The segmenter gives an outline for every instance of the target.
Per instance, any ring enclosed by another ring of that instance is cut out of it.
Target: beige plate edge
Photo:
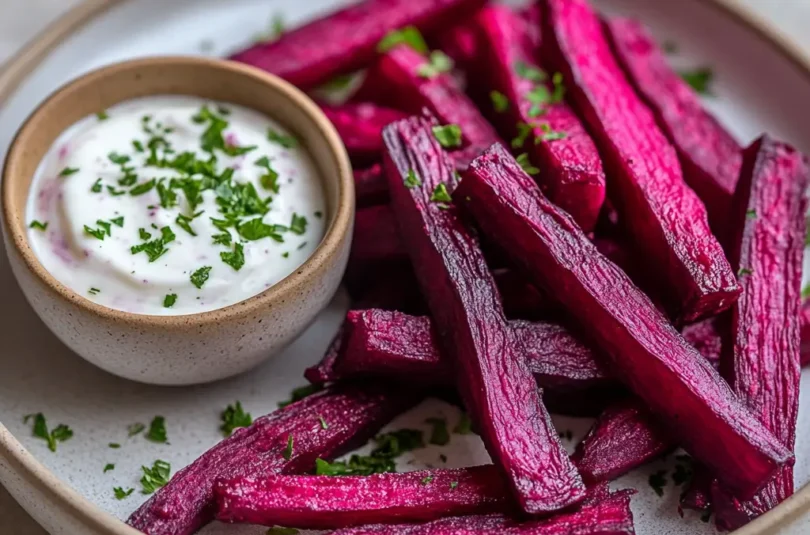
[[[0,423],[0,458],[17,474],[40,493],[45,496],[79,524],[96,533],[107,535],[139,535],[140,533],[102,510],[59,479],[26,450],[22,444]],[[9,97],[50,52],[76,31],[105,12],[109,8],[126,0],[85,0],[82,4],[72,9],[48,27],[0,68],[0,105]],[[755,13],[741,6],[734,0],[701,0],[710,4],[753,32],[763,41],[792,63],[810,78],[810,56],[773,26]],[[786,527],[810,510],[810,483],[788,500],[770,512],[737,531],[734,535],[764,535]]]

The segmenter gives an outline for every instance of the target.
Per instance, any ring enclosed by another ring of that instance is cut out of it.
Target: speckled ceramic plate
[[[113,486],[138,488],[140,467],[161,458],[178,470],[220,439],[217,415],[228,404],[239,399],[256,416],[270,411],[297,385],[303,384],[302,369],[319,358],[339,323],[348,301],[339,296],[317,322],[284,354],[248,375],[213,385],[184,388],[158,388],[127,382],[100,371],[71,353],[42,325],[19,292],[4,256],[0,260],[0,420],[0,480],[35,519],[53,533],[135,535],[121,521],[147,497],[137,493],[122,501],[114,499]],[[78,8],[52,27],[0,72],[0,157],[23,119],[53,88],[82,73],[111,62],[152,54],[227,54],[266,30],[273,15],[281,14],[289,26],[341,2],[333,0],[117,0],[93,0]],[[810,63],[761,24],[727,8],[718,0],[602,0],[597,2],[608,11],[634,14],[648,22],[662,39],[670,39],[681,45],[677,60],[687,65],[709,64],[717,72],[716,97],[706,102],[744,143],[766,130],[810,152]],[[640,491],[633,504],[638,533],[661,535],[711,534],[714,528],[689,512],[682,520],[675,510],[680,489],[669,482],[660,498],[647,485],[650,473],[673,466],[662,460],[617,481],[615,487],[634,487]],[[810,488],[806,488],[784,504],[739,533],[808,533],[810,528]],[[402,460],[412,468],[436,464],[443,453],[452,467],[489,461],[478,437],[454,436],[447,447],[427,447]],[[810,372],[804,372],[795,473],[799,488],[810,481],[810,400]],[[23,421],[23,415],[43,411],[51,424],[67,423],[76,433],[53,454]],[[424,418],[440,415],[452,422],[459,416],[455,408],[430,400],[390,425],[394,428],[408,426],[425,428]],[[154,415],[166,416],[170,445],[153,444],[140,437],[127,438],[127,424],[149,421]],[[204,530],[205,534],[234,535],[261,534],[262,528],[213,525]],[[559,429],[573,431],[570,448],[588,427],[590,421],[557,418]],[[116,463],[113,471],[102,473],[106,463]],[[109,442],[121,442],[121,449],[109,449]]]

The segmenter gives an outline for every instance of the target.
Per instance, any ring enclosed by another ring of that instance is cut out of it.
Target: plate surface
[[[54,533],[129,533],[115,518],[124,518],[146,498],[138,493],[118,502],[111,491],[116,486],[139,488],[140,467],[161,459],[171,462],[174,471],[186,465],[218,440],[219,411],[237,399],[255,416],[270,412],[296,386],[303,384],[302,369],[318,360],[339,323],[349,301],[340,294],[318,321],[284,354],[247,375],[213,385],[185,388],[160,388],[131,383],[101,372],[68,351],[43,325],[28,306],[11,275],[5,255],[0,255],[0,335],[3,367],[0,376],[0,420],[29,453],[0,460],[0,479],[37,519]],[[249,43],[254,36],[267,31],[274,14],[281,14],[289,27],[344,1],[324,0],[229,0],[126,1],[111,8],[67,39],[37,67],[0,110],[0,159],[21,122],[51,90],[76,76],[107,63],[147,55],[174,54],[223,55]],[[677,61],[685,66],[711,65],[717,74],[716,94],[707,104],[745,144],[765,129],[810,152],[810,109],[805,102],[810,90],[810,76],[757,34],[706,1],[652,2],[641,0],[604,0],[596,2],[607,11],[637,15],[651,25],[659,38],[679,43]],[[656,462],[616,482],[614,488],[633,487],[640,491],[633,504],[638,533],[662,535],[714,533],[714,528],[689,511],[682,521],[675,512],[680,489],[672,483],[673,460]],[[438,456],[445,454],[451,467],[489,462],[478,437],[454,435],[446,447],[430,446],[403,459],[403,470],[443,465]],[[810,481],[810,397],[810,371],[804,372],[803,379],[796,470],[797,488]],[[51,454],[43,441],[33,438],[22,416],[43,411],[51,425],[66,423],[74,429],[75,436]],[[444,415],[452,427],[459,415],[453,407],[431,400],[391,424],[390,428],[417,427],[426,430],[425,418]],[[166,416],[170,445],[155,445],[139,437],[127,438],[127,425],[136,422],[148,423],[154,415]],[[573,440],[563,440],[571,448],[591,423],[586,419],[554,418],[559,431],[572,430]],[[203,534],[242,535],[265,533],[262,528],[211,526]],[[648,484],[649,475],[664,468],[669,471],[663,498],[656,495]],[[59,479],[99,508],[74,507],[81,502],[58,482]],[[20,452],[20,447],[0,429],[0,458],[4,445]],[[784,532],[804,533],[810,528],[810,520],[797,523]],[[35,473],[37,460],[51,472]],[[106,463],[116,463],[113,472],[102,473]],[[121,449],[109,449],[109,442],[121,442]],[[44,477],[48,489],[38,490]]]

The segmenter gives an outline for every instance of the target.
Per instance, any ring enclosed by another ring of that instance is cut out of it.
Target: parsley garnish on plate
[[[385,53],[400,44],[404,44],[411,47],[412,49],[421,54],[426,54],[429,49],[420,31],[415,26],[408,26],[400,29],[391,31],[383,37],[377,47],[377,51],[381,53]]]
[[[143,475],[140,481],[142,487],[142,494],[151,494],[168,483],[171,470],[171,466],[168,462],[161,460],[156,460],[151,468],[144,466],[141,467]]]
[[[517,61],[514,65],[514,69],[518,76],[526,80],[534,82],[542,82],[548,79],[548,75],[543,71],[522,61]]]
[[[442,147],[447,148],[456,148],[461,146],[462,142],[462,132],[460,126],[456,124],[450,124],[443,126],[433,126],[432,129],[434,136],[439,142]]]
[[[242,427],[247,427],[251,425],[253,421],[251,414],[245,412],[240,402],[236,401],[234,405],[228,405],[221,415],[222,424],[220,429],[226,437],[231,435],[235,429]]]
[[[165,418],[161,416],[155,416],[151,422],[148,430],[145,436],[149,440],[156,443],[167,443],[167,432],[165,424]]]
[[[45,231],[46,230],[48,226],[48,222],[41,222],[37,220],[33,220],[29,225],[29,228],[36,229],[43,231]]]
[[[192,283],[196,288],[201,289],[202,287],[209,278],[212,267],[210,266],[205,266],[198,269],[191,274],[190,279]]]
[[[73,432],[67,425],[60,424],[52,430],[49,430],[46,419],[42,413],[26,415],[23,420],[26,424],[33,418],[32,435],[46,441],[49,451],[56,452],[58,442],[64,442],[72,438]]]
[[[705,67],[701,67],[691,70],[684,70],[679,72],[680,77],[699,94],[708,96],[712,95],[711,86],[714,75],[712,69]]]
[[[454,65],[452,59],[440,50],[436,50],[431,52],[426,63],[424,63],[418,67],[417,74],[421,77],[431,79],[436,77],[443,73],[451,71]]]
[[[115,487],[113,490],[116,499],[120,501],[131,495],[135,489],[133,488],[126,489],[126,490],[121,487]]]
[[[120,449],[121,445],[118,443],[109,443],[108,446],[111,449]]]
[[[411,429],[401,429],[393,432],[381,434],[374,438],[376,446],[369,455],[353,455],[346,461],[337,461],[330,463],[322,459],[316,459],[316,474],[333,476],[354,475],[368,475],[396,471],[395,459],[407,452],[425,447],[422,431]]]
[[[287,445],[283,453],[284,460],[290,460],[293,454],[294,442],[294,437],[291,433],[290,435],[288,435]]]
[[[411,189],[415,187],[421,186],[422,182],[416,175],[413,169],[409,169],[408,174],[404,182],[405,186]]]

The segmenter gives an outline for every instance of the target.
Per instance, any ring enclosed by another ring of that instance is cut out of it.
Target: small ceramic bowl
[[[45,324],[69,347],[90,362],[121,377],[152,384],[178,385],[208,382],[244,372],[283,349],[301,333],[334,296],[345,269],[351,240],[354,211],[354,190],[349,159],[339,137],[328,120],[308,97],[281,79],[238,63],[191,57],[164,57],[138,60],[108,66],[84,76],[59,89],[34,112],[19,131],[9,151],[2,178],[3,230],[7,252],[15,275],[28,300]],[[275,119],[295,133],[309,151],[319,169],[327,199],[328,223],[324,238],[312,256],[293,273],[264,292],[239,303],[209,312],[177,316],[155,316],[134,314],[107,308],[91,301],[57,281],[41,264],[28,243],[25,211],[28,192],[39,163],[58,136],[78,120],[124,101],[152,95],[190,95],[249,107]]]

